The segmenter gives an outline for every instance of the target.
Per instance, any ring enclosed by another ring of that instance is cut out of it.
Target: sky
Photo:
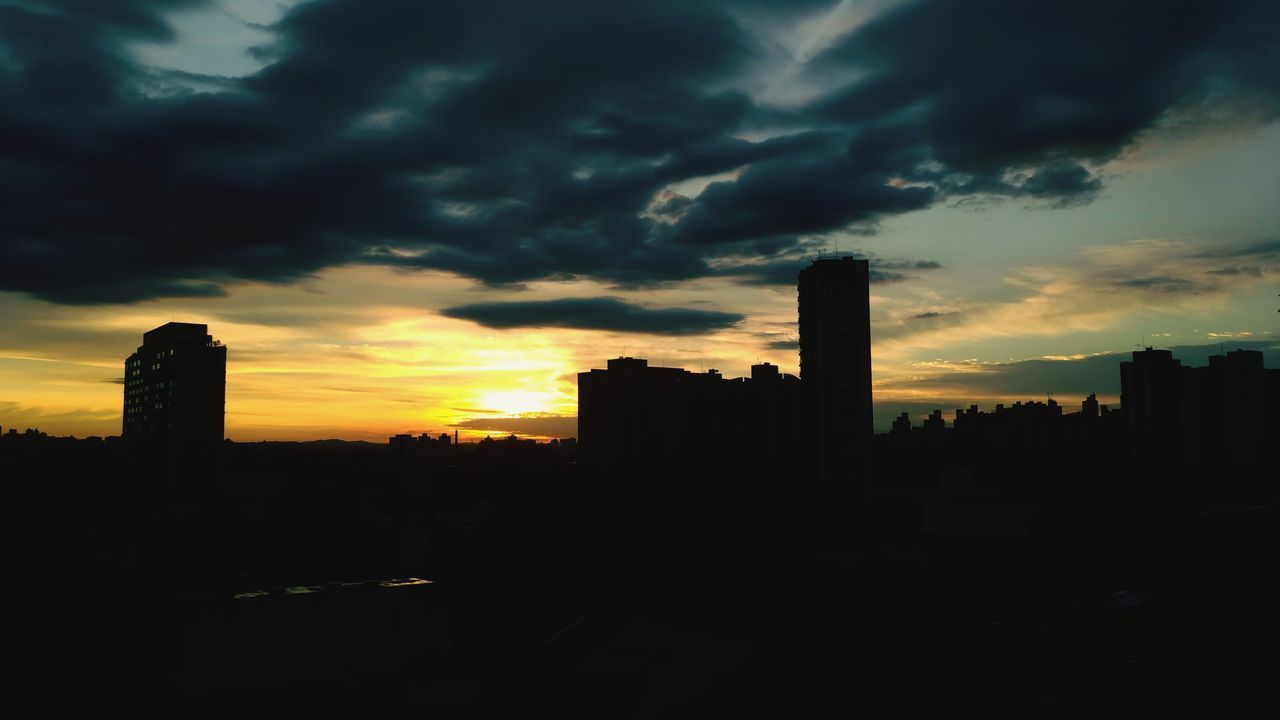
[[[879,428],[897,414],[1052,397],[1070,407],[1092,391],[1104,402],[1118,402],[1118,361],[1142,345],[1171,348],[1190,365],[1234,347],[1264,350],[1268,367],[1280,365],[1280,4],[1264,0],[1042,0],[795,0],[444,2],[398,0],[0,0],[0,425],[82,436],[119,434],[122,365],[145,331],[172,320],[203,323],[228,349],[227,436],[235,440],[338,438],[383,441],[394,432],[573,436],[577,374],[619,355],[738,377],[763,360],[797,374],[795,273],[821,252],[865,256],[872,266],[873,389]]]

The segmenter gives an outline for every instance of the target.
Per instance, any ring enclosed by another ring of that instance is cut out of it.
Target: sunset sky
[[[1053,397],[1070,406],[1090,392],[1118,401],[1118,359],[1141,344],[1170,348],[1193,365],[1219,349],[1262,348],[1269,368],[1280,362],[1280,2],[931,0],[483,2],[184,0],[0,0],[0,425],[82,436],[120,433],[122,363],[148,330],[171,320],[205,323],[228,346],[227,433],[234,440],[339,438],[383,441],[394,432],[573,436],[577,373],[625,353],[658,364],[744,375],[757,360],[797,373],[795,273],[820,252],[850,252],[871,259],[874,391],[880,428],[899,412]]]

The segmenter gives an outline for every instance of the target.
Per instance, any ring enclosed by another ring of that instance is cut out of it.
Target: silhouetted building
[[[910,434],[911,428],[911,424],[909,414],[904,411],[892,422],[890,434],[898,437]]]
[[[1263,352],[1241,349],[1210,357],[1208,366],[1191,368],[1172,356],[1172,351],[1147,347],[1120,364],[1122,409],[1114,411],[1091,394],[1082,400],[1079,412],[1068,414],[1053,400],[997,404],[993,412],[981,412],[976,405],[956,410],[953,429],[948,430],[938,410],[916,428],[904,412],[877,445],[883,452],[883,468],[900,488],[936,486],[940,466],[973,468],[978,482],[1092,482],[1101,475],[1096,468],[1107,467],[1116,480],[1173,486],[1210,484],[1248,486],[1271,478],[1280,436],[1280,369],[1265,368]]]
[[[1180,459],[1182,435],[1180,401],[1182,366],[1169,350],[1156,350],[1149,347],[1144,350],[1132,352],[1132,361],[1121,362],[1121,403],[1126,419],[1130,452],[1149,476],[1153,475]]]
[[[864,490],[869,470],[870,443],[872,438],[871,345],[869,310],[869,261],[840,256],[832,259],[818,259],[800,272],[798,285],[799,305],[800,365],[805,396],[806,461],[815,480],[825,485]]]
[[[406,460],[448,460],[453,458],[455,448],[453,437],[447,433],[441,433],[434,436],[425,432],[415,436],[408,433],[397,434],[389,438],[389,447],[393,456]]]
[[[1254,466],[1262,462],[1272,435],[1269,425],[1268,408],[1274,408],[1275,400],[1269,377],[1276,371],[1264,369],[1262,352],[1242,350],[1211,356],[1207,367],[1191,368],[1172,357],[1171,351],[1148,349],[1133,353],[1133,361],[1121,363],[1122,405],[1126,416],[1131,452],[1149,476],[1219,464]]]
[[[1082,403],[1081,413],[1084,417],[1093,418],[1099,417],[1099,405],[1095,393],[1091,393]]]
[[[801,398],[798,378],[779,373],[776,367],[767,363],[752,366],[752,378],[726,379],[715,369],[700,374],[677,368],[651,367],[645,359],[623,357],[609,360],[605,370],[595,369],[578,374],[578,415],[580,451],[583,461],[595,467],[614,468],[750,465],[760,469],[791,467],[795,462],[801,440]]]
[[[1268,374],[1275,376],[1277,371],[1264,369],[1262,352],[1236,349],[1223,356],[1211,356],[1207,374],[1208,390],[1205,411],[1206,448],[1211,458],[1251,464],[1261,462],[1268,451],[1275,457],[1275,449],[1268,447],[1268,416],[1276,413],[1276,400],[1274,389],[1269,387]]]
[[[1172,351],[1147,347],[1120,364],[1122,409],[1114,410],[1099,403],[1095,393],[1083,398],[1079,412],[1068,414],[1053,400],[997,404],[992,412],[981,412],[976,405],[956,410],[953,430],[948,428],[937,410],[916,428],[904,412],[876,446],[883,451],[883,466],[899,487],[928,487],[941,466],[973,468],[978,482],[1091,482],[1101,476],[1096,468],[1107,467],[1115,480],[1173,486],[1211,484],[1246,486],[1271,478],[1280,436],[1280,370],[1265,368],[1263,352],[1241,349],[1210,357],[1208,366],[1191,368],[1172,356]]]
[[[751,377],[749,381],[738,380],[739,393],[746,405],[738,419],[748,443],[748,457],[768,468],[793,468],[798,461],[803,443],[803,398],[800,379],[792,375],[780,373],[777,366],[767,362],[751,365]]]
[[[418,447],[418,440],[413,435],[406,433],[402,433],[389,437],[389,445],[394,454],[401,455],[411,452]]]
[[[948,428],[941,411],[934,410],[915,428],[906,412],[893,421],[891,430],[877,439],[880,485],[886,489],[995,487],[1041,482],[1096,483],[1095,466],[1125,467],[1125,436],[1121,414],[1098,405],[1095,394],[1083,399],[1080,412],[1066,414],[1056,400],[1016,402],[1010,405],[998,404],[990,411],[981,411],[977,405],[956,409],[952,428]]]
[[[125,361],[123,430],[122,437],[131,444],[183,450],[214,449],[224,438],[226,347],[212,338],[204,324],[170,322],[144,334],[142,346]]]

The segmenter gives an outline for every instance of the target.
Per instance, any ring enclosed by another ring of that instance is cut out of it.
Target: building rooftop
[[[169,322],[152,330],[145,332],[143,336],[144,345],[150,345],[160,343],[183,342],[205,342],[209,337],[207,324]]]

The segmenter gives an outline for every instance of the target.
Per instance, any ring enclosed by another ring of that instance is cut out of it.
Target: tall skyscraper
[[[169,322],[144,334],[142,346],[125,360],[123,438],[126,442],[186,451],[217,447],[224,435],[226,347],[211,337],[205,324]]]
[[[1179,360],[1173,358],[1171,351],[1149,348],[1132,352],[1132,361],[1121,362],[1121,404],[1126,424],[1130,451],[1148,481],[1155,481],[1177,465],[1189,454],[1184,446],[1182,399],[1184,368]],[[1187,441],[1198,440],[1198,433],[1187,433]],[[1198,442],[1193,453],[1199,456]]]
[[[800,364],[804,396],[806,455],[808,470],[816,481],[837,491],[858,493],[867,490],[871,441],[873,437],[869,303],[869,262],[849,257],[818,259],[800,272],[798,284],[799,309]]]

